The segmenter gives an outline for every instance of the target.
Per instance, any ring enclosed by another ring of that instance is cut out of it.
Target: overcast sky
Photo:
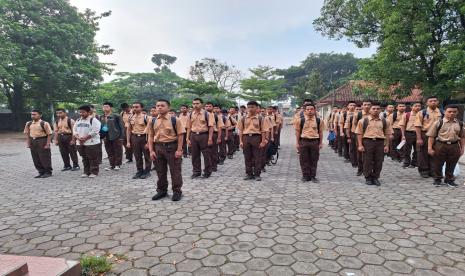
[[[213,57],[244,70],[259,65],[270,65],[274,67],[281,68],[299,64],[309,53],[332,52],[344,53],[352,52],[358,57],[367,57],[374,53],[375,49],[360,49],[346,41],[334,41],[322,36],[313,29],[312,22],[318,15],[324,0],[173,0],[70,0],[71,4],[82,10],[89,8],[98,12],[112,10],[112,15],[101,20],[101,30],[96,38],[100,44],[108,44],[116,51],[112,56],[104,57],[103,61],[116,63],[116,71],[143,72],[151,71],[154,67],[150,60],[153,53],[164,53],[176,56],[178,60],[172,69],[182,76],[187,76],[190,64],[204,57]]]

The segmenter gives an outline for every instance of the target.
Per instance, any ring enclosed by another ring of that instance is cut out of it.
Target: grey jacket
[[[124,127],[122,118],[119,115],[111,113],[107,118],[103,115],[100,117],[102,125],[102,128],[105,124],[107,127],[108,131],[106,132],[102,129],[100,133],[101,134],[101,138],[105,138],[109,140],[125,139],[124,138],[125,134],[124,133]]]

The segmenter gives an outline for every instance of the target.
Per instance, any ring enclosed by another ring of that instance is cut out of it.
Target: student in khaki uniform
[[[392,140],[390,144],[391,148],[390,149],[390,155],[393,161],[402,162],[404,158],[404,150],[397,151],[397,147],[405,138],[405,134],[403,131],[402,127],[405,123],[405,115],[406,105],[403,103],[398,103],[396,109],[398,109],[387,116],[387,120],[388,120],[393,129],[393,133]]]
[[[452,187],[459,187],[455,182],[455,178],[453,174],[455,168],[460,158],[464,153],[465,139],[464,124],[456,118],[459,110],[458,106],[454,105],[448,105],[445,109],[444,118],[434,123],[429,129],[427,133],[428,139],[428,152],[433,159],[434,181],[434,186],[441,186],[443,175],[442,170],[445,163],[445,176],[444,183]]]
[[[335,128],[337,129],[338,141],[338,154],[340,157],[344,157],[345,148],[346,144],[343,128],[345,118],[347,115],[347,108],[348,107],[344,106],[340,109],[336,123]]]
[[[193,99],[193,110],[190,115],[187,131],[187,143],[190,148],[191,146],[191,153],[193,172],[192,179],[199,178],[202,172],[201,155],[204,157],[204,171],[203,178],[209,178],[212,173],[212,162],[209,147],[213,145],[213,134],[215,122],[214,114],[208,112],[202,108],[203,102],[200,98]]]
[[[323,146],[323,134],[325,127],[324,123],[320,118],[316,117],[316,109],[314,104],[306,104],[304,107],[305,116],[298,121],[294,121],[294,125],[296,138],[296,146],[299,156],[300,166],[303,174],[302,181],[306,182],[310,181],[317,183],[318,181],[316,177],[317,167],[320,151]]]
[[[369,116],[369,114],[371,106],[371,101],[367,100],[362,101],[362,106],[361,108],[362,110],[356,113],[352,124],[352,131],[357,134],[356,129],[359,122],[359,121]],[[363,175],[363,154],[361,151],[357,150],[357,166],[358,169],[356,175],[359,176]],[[358,143],[358,136],[357,138],[357,149],[361,146]]]
[[[405,137],[406,142],[402,150],[405,152],[403,154],[404,158],[403,168],[415,168],[417,164],[417,155],[416,136],[415,119],[417,114],[421,109],[421,103],[414,103],[411,108],[411,111],[406,113],[404,117],[404,124],[402,127]],[[413,156],[412,153],[412,147],[413,149]]]
[[[182,187],[183,183],[182,176],[182,150],[185,128],[180,119],[169,114],[170,102],[166,100],[158,100],[156,104],[158,115],[150,120],[148,124],[148,142],[151,159],[156,162],[158,179],[157,184],[157,194],[152,197],[152,200],[159,200],[167,196],[168,184],[167,175],[169,166],[172,183],[172,188],[173,192],[172,201],[179,201],[182,196]]]
[[[356,113],[356,103],[352,101],[350,101],[347,106],[348,108],[347,113],[345,116],[345,118],[342,132],[345,134],[346,142],[347,143],[349,160],[352,165],[352,167],[356,167],[357,165],[357,156],[356,135],[354,131],[352,131],[352,126]]]
[[[150,112],[150,116],[147,117],[147,121],[149,122],[158,116],[158,112],[156,106],[157,105],[155,105],[151,107]],[[157,165],[155,160],[152,160],[152,170],[157,170]],[[149,124],[147,124],[147,126],[145,130],[145,132],[147,136],[147,142],[148,140],[148,135],[150,128]],[[147,147],[149,144],[150,143],[147,143]]]
[[[246,114],[246,108],[245,106],[241,106],[240,109],[238,108],[239,107],[235,107],[235,112],[233,115],[229,115],[236,121],[236,124],[242,116],[241,114]],[[234,134],[234,153],[240,150],[240,134],[238,129],[236,127],[236,130]],[[239,114],[239,110],[240,110],[240,112]]]
[[[236,139],[239,140],[238,131],[236,128],[237,124],[237,120],[233,117],[236,113],[236,111],[235,107],[230,107],[227,115],[229,124],[230,125],[229,130],[229,134],[227,142],[227,155],[228,159],[233,159],[234,154],[236,150]]]
[[[31,110],[31,117],[32,121],[27,122],[24,129],[24,133],[26,136],[26,145],[30,150],[34,165],[36,169],[39,173],[35,178],[47,178],[52,176],[52,171],[51,152],[50,147],[52,134],[52,130],[49,123],[44,121],[41,119],[42,115],[41,111],[37,110]]]
[[[416,143],[418,148],[418,169],[420,174],[423,178],[427,178],[434,175],[433,168],[433,160],[428,154],[428,141],[426,133],[431,126],[436,122],[440,120],[443,116],[442,111],[438,108],[439,102],[436,96],[432,96],[427,98],[426,102],[427,108],[417,113],[415,120],[416,133],[417,139]]]
[[[267,111],[265,108],[261,108],[261,110],[260,115],[267,121],[268,125],[268,130],[266,134],[266,143],[265,147],[261,148],[261,156],[262,172],[266,172],[267,156],[267,150],[271,142],[274,142],[274,130],[273,132],[274,126],[274,121],[273,123],[271,116],[267,115]]]
[[[220,117],[215,111],[215,108],[219,107],[218,106],[214,106],[212,102],[207,102],[205,105],[205,109],[208,113],[213,115],[214,117],[215,122],[213,126],[213,135],[212,139],[213,143],[212,145],[209,145],[209,150],[212,169],[212,172],[217,172],[217,168],[219,161],[219,145],[221,144],[221,140],[222,132],[224,124]]]
[[[280,141],[281,133],[284,121],[283,117],[279,112],[279,110],[277,106],[273,106],[272,108],[273,110],[274,120],[276,124],[274,136],[275,138],[275,142],[278,147],[280,147]]]
[[[268,144],[266,148],[264,150],[264,157],[265,165],[270,165],[271,157],[267,155],[268,148],[272,146],[276,147],[277,146],[276,137],[277,130],[279,127],[278,123],[276,121],[276,117],[273,111],[273,107],[269,105],[266,109],[266,113],[265,117],[267,117],[269,121],[270,126],[270,130],[268,136]]]
[[[127,129],[126,127],[129,123],[129,117],[133,115],[133,113],[131,107],[126,103],[122,103],[121,106],[120,105],[122,112],[121,110],[120,116],[123,120],[123,124],[125,128],[124,133],[127,134]],[[126,143],[122,143],[124,144],[125,152],[125,159],[126,159],[125,163],[132,163],[133,161],[133,153],[132,148],[128,148]]]
[[[214,108],[214,112],[215,112],[218,118],[218,120],[221,120],[223,124],[221,131],[221,141],[219,145],[219,158],[218,165],[223,165],[225,160],[226,160],[227,154],[227,145],[230,134],[229,134],[231,126],[231,123],[228,117],[228,111],[226,110],[221,110],[220,106],[215,106]]]
[[[186,138],[187,127],[189,118],[188,107],[187,105],[181,105],[180,110],[180,112],[178,116],[179,119],[185,128],[185,132],[186,131],[183,136],[183,157],[186,158],[190,155],[190,150],[187,145]]]
[[[389,122],[384,118],[379,116],[381,109],[380,105],[374,102],[371,106],[369,115],[358,122],[356,131],[358,140],[358,150],[363,153],[363,173],[365,177],[367,185],[373,185],[380,186],[381,184],[379,180],[382,169],[382,165],[384,160],[384,154],[388,152],[389,150],[390,135],[392,135],[392,128]]]
[[[267,142],[266,140],[267,134],[270,128],[267,120],[260,115],[260,111],[258,103],[255,101],[249,101],[247,104],[248,113],[238,121],[237,127],[240,131],[240,146],[243,150],[244,156],[246,175],[245,180],[250,180],[254,179],[257,181],[261,181],[262,162],[261,150],[266,146]]]
[[[65,110],[60,108],[56,110],[57,119],[54,128],[54,139],[55,143],[59,148],[62,159],[64,163],[64,167],[61,171],[75,171],[80,170],[78,161],[77,150],[73,136],[73,129],[75,121],[73,119],[69,118]],[[71,160],[73,164],[72,168],[70,160]]]
[[[132,108],[133,106],[133,115],[129,117],[128,125],[126,125],[127,131],[126,138],[127,136],[127,147],[132,148],[134,156],[136,160],[136,164],[137,172],[133,177],[133,179],[144,179],[150,176],[151,165],[150,154],[148,150],[147,137],[145,131],[148,124],[149,119],[147,115],[142,113],[143,104],[139,102],[134,102]]]

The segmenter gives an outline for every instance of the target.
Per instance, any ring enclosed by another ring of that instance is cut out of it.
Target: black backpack
[[[45,125],[45,121],[41,120],[40,123],[40,125],[43,131],[47,134],[46,132]],[[26,125],[29,130],[31,125],[32,125],[32,121],[28,121]]]
[[[442,128],[443,124],[444,123],[442,119],[441,119],[438,124],[435,138],[436,140],[439,134],[440,129]],[[460,128],[459,137],[462,137],[463,133],[463,125],[464,125],[463,121],[459,121]]]
[[[422,116],[423,120],[424,118],[428,118],[429,116],[428,111],[427,113],[427,109],[424,109],[420,112],[422,112]],[[445,118],[444,117],[444,112],[441,108],[440,111],[441,115],[441,119]]]

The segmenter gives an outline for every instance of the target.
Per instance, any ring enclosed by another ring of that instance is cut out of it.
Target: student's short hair
[[[111,107],[113,107],[113,104],[110,102],[104,102],[103,105],[107,105]]]
[[[420,104],[420,106],[422,106],[422,102],[412,102],[411,104],[412,106],[416,104]]]
[[[184,104],[179,107],[183,108],[182,107],[188,108],[188,106]]]
[[[224,109],[222,109],[221,112],[223,114],[227,114],[228,112],[228,110]]]
[[[250,101],[247,103],[247,106],[250,106],[248,105],[259,107],[260,106],[257,101],[252,101],[254,100]],[[242,106],[241,107],[242,109]]]
[[[242,105],[241,104],[240,108],[246,108],[246,106]],[[236,106],[236,108],[237,108],[237,107]]]
[[[221,106],[217,104],[216,104],[214,105],[213,106],[213,107],[220,108],[221,108]]]
[[[354,101],[350,101],[347,103],[347,107],[349,104],[356,104],[356,102]]]
[[[176,110],[172,109],[170,109],[170,112],[176,113]]]
[[[273,108],[272,106],[273,110],[278,110],[278,106],[273,106]]]
[[[371,102],[371,105],[374,106],[381,106],[381,103],[379,102]]]
[[[316,107],[314,103],[308,103],[304,104],[303,108],[305,109],[309,106],[312,106],[315,110],[316,108]]]
[[[313,103],[313,100],[311,99],[304,99],[303,101],[304,105],[306,103]]]
[[[228,108],[231,109],[231,108],[236,110],[238,108],[236,106],[232,106]]]
[[[273,109],[273,106],[269,105],[271,106],[267,106],[267,110],[268,108]]]
[[[428,97],[424,100],[427,101],[430,99],[438,99],[438,97],[434,95]]]
[[[206,102],[205,105],[212,105],[213,107],[213,103],[211,102]]]
[[[140,108],[144,108],[144,104],[142,102],[136,101],[137,102],[133,102],[133,106],[134,104],[138,104],[142,107]]]
[[[168,100],[164,99],[158,99],[157,102],[163,102],[167,104],[169,106],[171,106],[170,102]]]
[[[120,106],[121,109],[125,109],[129,108],[129,104],[127,103],[122,103]]]
[[[88,105],[83,105],[79,107],[78,110],[80,110],[84,111],[89,112],[91,111],[91,107]]]
[[[459,109],[459,105],[455,104],[449,104],[443,109],[446,110],[449,108],[455,109]]]
[[[65,109],[61,108],[59,108],[55,110],[57,111],[55,112],[65,112],[66,113]]]
[[[202,104],[203,104],[203,100],[200,98],[195,98],[191,101],[195,102],[193,101],[198,101]]]
[[[42,112],[40,110],[36,109],[32,109],[31,112],[32,113],[39,113],[37,114],[42,115]]]
[[[400,102],[396,104],[397,106],[402,105],[406,106],[406,103]]]
[[[153,106],[149,109],[157,109],[157,107],[155,106]]]
[[[371,100],[367,99],[366,99],[362,101],[362,105],[364,103],[368,103],[373,104],[373,102]],[[378,102],[378,104],[379,104],[379,103]]]

